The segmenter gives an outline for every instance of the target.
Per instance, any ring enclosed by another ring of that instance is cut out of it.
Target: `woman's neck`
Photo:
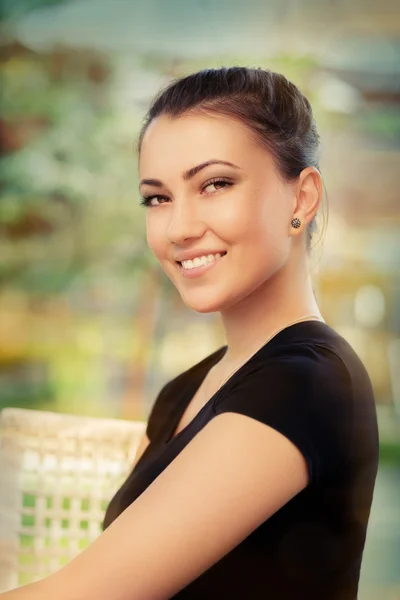
[[[265,285],[261,286],[254,292],[230,308],[221,312],[221,316],[228,348],[221,362],[220,367],[228,368],[251,356],[260,347],[278,330],[286,326],[293,321],[309,316],[323,320],[313,290],[311,278],[307,272],[301,269],[293,276],[287,271],[282,270],[266,281]]]

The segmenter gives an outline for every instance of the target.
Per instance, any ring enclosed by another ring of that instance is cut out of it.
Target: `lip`
[[[197,267],[194,267],[190,269],[185,269],[181,264],[177,263],[177,266],[183,276],[190,279],[200,276],[209,271],[219,263],[226,255],[226,254],[220,258],[209,263],[205,265],[201,265]]]

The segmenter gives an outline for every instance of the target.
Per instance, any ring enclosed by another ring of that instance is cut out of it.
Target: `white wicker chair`
[[[0,414],[0,592],[40,579],[61,567],[95,539],[101,533],[101,524],[107,504],[131,468],[136,450],[145,427],[145,422],[86,417],[6,407]]]

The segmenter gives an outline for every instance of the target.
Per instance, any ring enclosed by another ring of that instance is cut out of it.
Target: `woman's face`
[[[143,138],[139,166],[141,196],[150,197],[146,213],[147,242],[166,274],[177,288],[184,302],[192,309],[202,313],[223,311],[263,286],[286,263],[290,250],[290,225],[295,204],[294,188],[279,178],[270,153],[256,145],[249,129],[239,121],[223,116],[191,115],[173,118],[164,115],[152,121]],[[215,262],[190,270],[177,263],[187,257],[218,253],[226,253]],[[201,167],[209,161],[223,161],[230,164],[211,164]]]

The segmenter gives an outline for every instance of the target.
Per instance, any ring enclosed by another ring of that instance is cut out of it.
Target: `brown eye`
[[[152,200],[156,198],[159,199],[167,200],[169,199],[164,196],[158,195],[152,195],[150,196],[141,198],[140,205],[142,205],[148,207],[154,207],[160,204],[152,204]]]
[[[227,186],[233,185],[232,184],[232,183],[226,180],[222,179],[215,179],[206,183],[202,190],[204,190],[210,186],[219,187],[216,191],[219,191],[219,189],[223,189]],[[223,185],[220,187],[219,186]]]

